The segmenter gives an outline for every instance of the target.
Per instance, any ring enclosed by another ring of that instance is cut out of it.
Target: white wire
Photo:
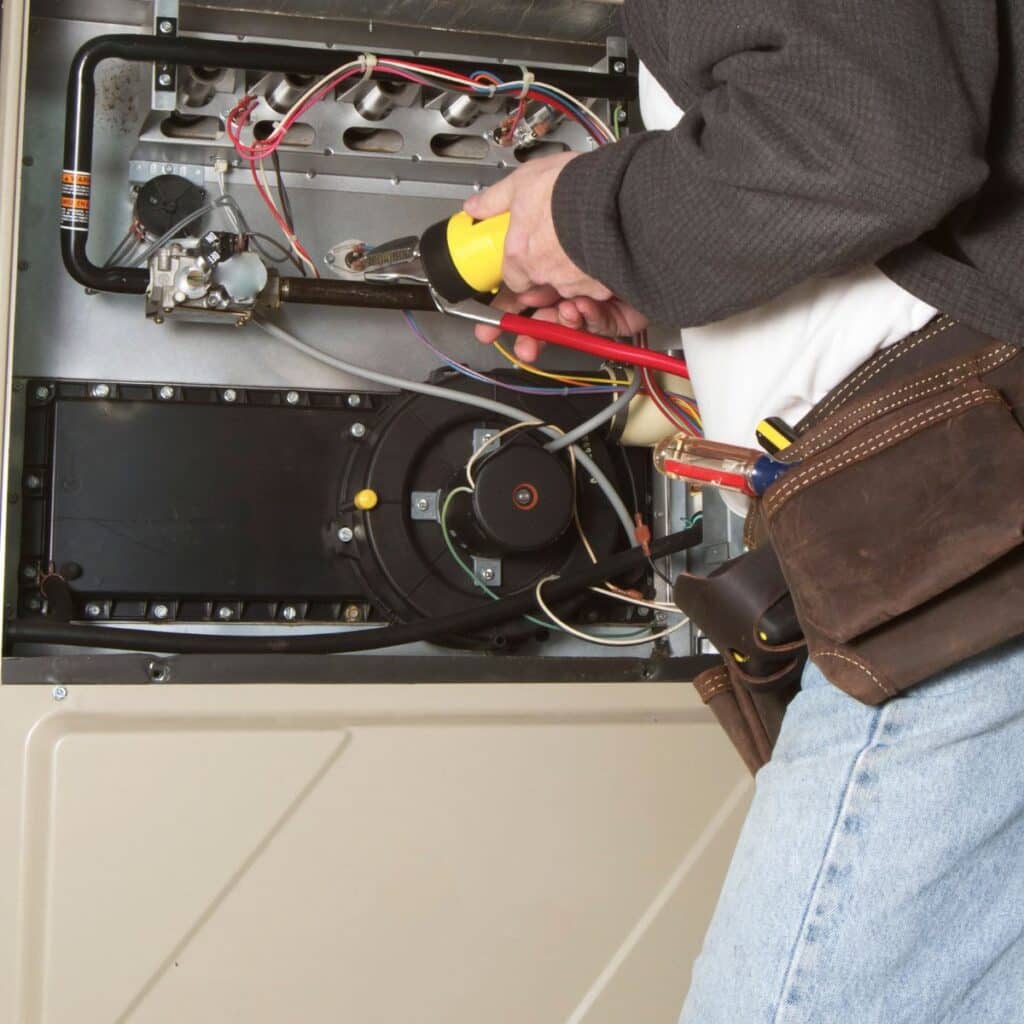
[[[287,230],[283,227],[285,220],[283,214],[274,199],[272,191],[268,181],[262,159],[253,162],[266,194],[266,200],[280,219],[280,223],[275,220],[276,225],[289,243],[294,254],[311,269],[315,277],[319,277],[319,270],[309,258],[296,246],[297,238],[293,231]]]
[[[471,489],[475,489],[475,481],[473,477],[473,469],[478,460],[491,448],[499,443],[504,436],[519,430],[543,425],[541,420],[533,420],[533,421],[517,423],[500,431],[486,440],[473,454],[467,463],[465,469],[467,480]]]
[[[256,324],[271,336],[313,359],[348,374],[398,390],[406,390],[482,409],[519,423],[531,422],[535,417],[511,405],[471,393],[406,379],[387,373],[367,369],[333,356],[302,341],[278,325],[259,317],[254,317]],[[573,444],[571,449],[580,465],[585,469],[608,501],[622,525],[631,547],[639,546],[634,533],[634,523],[622,499],[606,475],[582,447]],[[560,436],[559,428],[543,425],[536,429],[552,438]]]
[[[650,601],[617,591],[592,585],[589,589],[596,593],[633,605],[676,614],[684,614],[675,604],[664,602]]]
[[[581,631],[561,620],[549,607],[543,597],[542,590],[544,583],[557,579],[557,576],[548,576],[538,582],[535,589],[535,599],[539,607],[555,625],[572,635],[589,642],[604,646],[617,647],[636,646],[648,643],[669,636],[688,624],[689,618],[684,616],[679,622],[659,632],[639,637],[616,638],[599,636]]]
[[[244,234],[242,227],[235,213],[230,204],[226,204],[228,217],[237,234],[241,235]],[[221,198],[228,200],[225,181],[225,175],[223,171],[217,171],[217,179]]]

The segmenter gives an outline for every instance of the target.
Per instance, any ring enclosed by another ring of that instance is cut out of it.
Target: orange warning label
[[[88,230],[89,217],[91,186],[91,174],[87,172],[75,171],[64,169],[61,176],[61,228],[68,230]]]

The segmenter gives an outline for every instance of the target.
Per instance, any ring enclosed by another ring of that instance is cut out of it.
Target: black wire
[[[628,452],[622,450],[622,460],[625,466],[629,482],[632,499],[632,507],[635,513],[642,515],[643,511],[640,507],[639,494],[634,470]],[[655,574],[671,588],[674,582],[669,577],[657,564],[652,556],[648,560],[650,567]]]
[[[290,231],[295,234],[294,219],[289,197],[285,187],[278,153],[275,149],[271,154],[271,158],[276,180],[277,189],[281,202],[281,210]]]
[[[535,591],[530,587],[521,593],[460,612],[385,627],[297,635],[267,634],[251,636],[203,634],[115,628],[86,624],[53,621],[45,617],[9,622],[5,635],[9,643],[50,643],[123,650],[166,653],[215,653],[219,654],[278,653],[327,654],[379,649],[423,641],[435,641],[453,635],[473,634],[518,618],[536,607]],[[561,577],[547,583],[544,597],[553,604],[567,599],[588,588],[636,569],[646,558],[638,546],[609,557],[570,576]],[[702,531],[699,526],[651,542],[652,555],[661,558],[702,542]]]
[[[307,276],[306,268],[293,252],[271,236],[257,232],[248,232],[247,237],[253,240],[254,247],[266,258],[272,262],[278,263],[289,262],[298,269],[302,276]],[[283,257],[275,257],[269,254],[264,247],[267,243],[283,253]]]

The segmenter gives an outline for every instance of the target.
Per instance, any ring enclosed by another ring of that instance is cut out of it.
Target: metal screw
[[[343,613],[344,620],[351,623],[360,621],[362,617],[362,612],[360,607],[355,604],[350,604],[345,606]]]
[[[361,396],[357,394],[350,394],[347,398],[347,405],[352,408],[357,408],[361,406],[362,402]]]
[[[31,610],[36,611],[40,610],[42,606],[42,602],[40,598],[34,596],[28,600],[28,606]]]
[[[34,165],[34,158],[30,155],[25,155],[23,158],[23,166],[30,167]]]
[[[350,428],[350,433],[353,438],[360,439],[364,437],[366,433],[366,425],[360,422],[354,422]]]
[[[165,164],[163,169],[165,173],[171,174],[174,170],[174,166],[173,165],[168,163],[169,164]],[[168,80],[169,78],[171,76],[168,76]],[[169,84],[169,81],[168,83],[165,84]]]
[[[173,80],[171,74],[167,72],[163,72],[158,75],[158,85],[163,88],[169,88],[172,84]]]
[[[480,574],[481,579],[485,582],[492,582],[495,578],[495,572],[493,568],[488,567],[483,569]]]
[[[176,291],[173,296],[175,304],[182,304],[186,302],[188,297],[184,291]]]
[[[393,175],[390,180],[391,184],[396,187],[400,185],[401,181],[400,177],[396,175]]]
[[[167,20],[163,20],[159,22],[159,31],[163,34],[170,34],[173,30],[173,23]]]
[[[158,315],[153,317],[153,324],[160,325],[164,323],[164,317]]]
[[[41,478],[34,474],[30,474],[25,479],[25,486],[30,490],[35,490],[41,487],[42,483]]]
[[[102,609],[100,605],[96,603],[88,603],[85,608],[85,615],[89,618],[98,618],[102,613]]]
[[[288,391],[285,397],[287,404],[292,405],[297,405],[300,400],[300,394],[296,391]]]
[[[354,531],[349,527],[345,526],[340,528],[337,533],[338,540],[344,543],[350,543],[354,537]]]
[[[92,386],[90,390],[92,397],[99,398],[105,398],[109,397],[111,390],[110,386],[104,383],[100,383]]]
[[[530,504],[533,498],[533,493],[527,488],[523,487],[516,490],[514,497],[516,504],[525,506]]]
[[[613,61],[612,67],[614,72],[619,74],[624,73],[626,69],[626,65],[624,61],[620,60]]]
[[[627,117],[627,111],[623,108],[619,108],[616,112],[616,119],[621,122],[626,121]]]
[[[282,610],[281,613],[282,618],[287,621],[294,621],[297,617],[297,611],[295,607],[287,604]]]
[[[37,578],[38,570],[33,565],[27,565],[23,568],[22,573],[23,577],[28,580],[33,580]]]
[[[224,621],[229,620],[233,618],[234,612],[230,606],[224,605],[217,608],[217,614],[218,618]]]
[[[307,180],[313,180],[317,177],[317,172],[313,169],[311,169],[306,172],[306,176]]]
[[[34,392],[34,396],[37,400],[42,401],[47,400],[50,396],[50,389],[44,385],[39,385]]]
[[[147,667],[149,677],[151,681],[159,683],[167,681],[170,677],[170,668],[165,664],[155,661],[150,661]]]
[[[164,385],[159,388],[158,395],[161,400],[170,400],[174,398],[175,394],[175,389],[169,385]]]
[[[63,701],[68,695],[67,689],[63,686],[57,686],[53,688],[52,693],[53,699],[57,701]]]
[[[229,388],[222,391],[222,400],[231,404],[237,400],[237,392],[233,389]]]
[[[169,609],[167,605],[161,603],[153,606],[152,610],[152,614],[155,619],[162,620],[167,618],[169,614]]]
[[[419,498],[416,503],[416,508],[422,512],[426,512],[429,508],[430,504],[427,498]]]
[[[328,265],[333,265],[335,262],[335,257],[333,253],[328,252],[324,257],[324,262]]]

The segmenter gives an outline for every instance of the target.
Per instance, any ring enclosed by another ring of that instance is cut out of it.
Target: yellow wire
[[[599,378],[593,377],[582,377],[561,375],[542,370],[520,360],[499,343],[495,342],[494,347],[505,359],[527,373],[569,384],[591,384],[621,386],[625,387],[629,385],[629,381],[606,377]]]

